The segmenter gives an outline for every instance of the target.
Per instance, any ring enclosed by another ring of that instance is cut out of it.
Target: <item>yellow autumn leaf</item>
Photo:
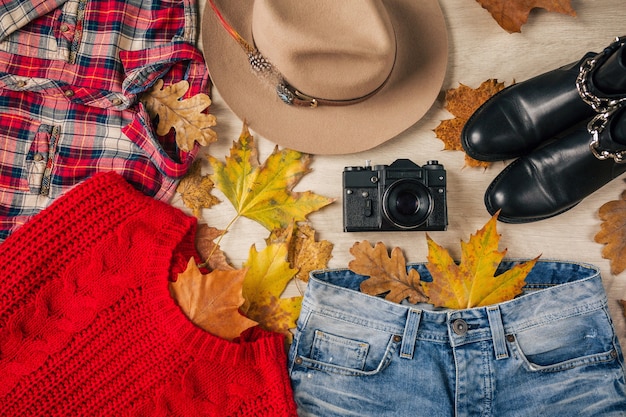
[[[269,244],[280,239],[284,239],[287,243],[288,247],[288,253],[287,257],[291,267],[297,269],[296,278],[307,283],[311,271],[326,268],[330,259],[332,256],[333,244],[326,240],[317,241],[315,238],[315,231],[309,224],[303,223],[292,223],[289,227],[274,230],[266,242]]]
[[[287,149],[278,151],[278,146],[262,165],[259,164],[256,144],[245,123],[239,140],[233,144],[225,164],[209,154],[208,158],[214,173],[211,177],[216,187],[222,191],[237,211],[237,215],[246,217],[259,223],[269,230],[287,227],[291,222],[305,221],[307,215],[331,203],[333,199],[317,195],[310,191],[304,192],[294,192],[293,188],[309,170],[310,155]]]
[[[287,259],[288,251],[287,242],[282,239],[266,246],[260,253],[254,244],[250,249],[249,257],[244,266],[247,271],[243,284],[243,294],[245,301],[242,310],[247,316],[261,324],[265,329],[282,333],[289,336],[289,329],[294,328],[300,312],[302,297],[282,297],[287,286],[297,273],[297,269],[291,268]]]
[[[166,135],[173,128],[176,132],[176,141],[179,148],[187,152],[193,148],[195,142],[205,146],[217,140],[217,134],[210,128],[216,125],[216,116],[203,112],[211,105],[211,100],[208,95],[201,93],[186,99],[182,99],[189,89],[189,84],[185,79],[163,89],[163,80],[159,79],[150,90],[143,94],[141,100],[144,104],[151,118],[158,116],[157,135]]]
[[[420,282],[430,302],[436,306],[454,309],[462,309],[489,305],[510,300],[521,293],[526,277],[535,264],[538,258],[518,264],[495,277],[497,270],[507,251],[498,251],[499,239],[496,228],[497,212],[475,235],[471,235],[468,242],[461,242],[461,261],[457,264],[446,249],[437,244],[427,234],[427,241],[429,250],[427,268],[432,277],[432,282]]]
[[[175,282],[170,283],[170,292],[177,303],[190,320],[199,327],[219,337],[230,340],[239,336],[241,332],[258,324],[240,313],[239,309],[244,302],[242,294],[242,285],[246,270],[213,271],[206,275],[202,274],[195,261],[192,257],[185,271],[179,274]]]

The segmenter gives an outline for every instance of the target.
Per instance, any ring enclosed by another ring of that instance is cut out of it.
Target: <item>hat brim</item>
[[[267,139],[284,147],[311,154],[346,154],[370,149],[396,136],[420,120],[436,100],[444,80],[448,57],[448,40],[444,16],[437,0],[384,0],[396,32],[397,50],[396,62],[387,82],[375,95],[361,102],[345,106],[320,106],[313,109],[287,105],[278,98],[274,90],[251,71],[246,54],[220,23],[209,4],[205,8],[202,23],[202,39],[205,58],[212,82],[224,101],[237,116],[246,121],[249,127]],[[253,0],[215,0],[216,5],[230,25],[248,41],[252,40],[251,27]]]

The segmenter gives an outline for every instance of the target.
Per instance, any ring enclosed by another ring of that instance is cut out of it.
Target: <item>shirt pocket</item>
[[[0,188],[5,190],[35,193],[40,193],[43,178],[50,158],[50,148],[53,138],[54,127],[20,115],[8,114],[0,114],[0,124],[3,128],[0,134]]]
[[[612,325],[607,313],[603,308],[586,313],[550,321],[516,333],[514,348],[517,355],[524,361],[528,371],[539,372],[557,372],[582,366],[586,366],[615,361],[619,355],[614,343],[615,337]]]

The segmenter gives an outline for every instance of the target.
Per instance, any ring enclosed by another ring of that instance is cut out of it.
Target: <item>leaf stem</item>
[[[219,246],[224,236],[229,230],[233,225],[241,216],[240,214],[237,214],[234,218],[230,220],[226,227],[222,232],[215,243],[215,244],[208,256],[204,262],[198,265],[199,268],[204,268],[209,267],[209,262],[215,251]]]

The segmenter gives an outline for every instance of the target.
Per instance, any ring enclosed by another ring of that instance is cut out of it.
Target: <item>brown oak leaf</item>
[[[521,32],[521,28],[527,21],[531,10],[535,8],[541,8],[547,11],[576,16],[576,12],[571,5],[570,0],[476,0],[480,5],[487,10],[501,27],[510,33],[517,32]]]
[[[611,273],[616,275],[622,272],[626,269],[626,190],[622,192],[619,200],[610,201],[602,205],[598,212],[599,216],[602,221],[601,228],[594,238],[595,242],[600,243],[605,245],[602,251],[602,257],[610,260]]]
[[[194,161],[188,172],[180,181],[177,187],[177,191],[180,195],[185,206],[191,209],[194,216],[200,218],[202,209],[211,207],[221,202],[218,198],[211,194],[214,184],[209,174],[202,175],[202,160],[199,159]]]
[[[411,268],[407,273],[406,261],[401,249],[396,247],[389,254],[385,245],[379,241],[373,248],[368,241],[354,243],[349,252],[355,257],[348,265],[349,269],[355,273],[369,277],[361,283],[361,291],[367,294],[378,296],[384,294],[386,300],[399,303],[405,299],[414,304],[428,300],[420,285],[420,276],[417,270]]]
[[[202,93],[197,94],[189,98],[183,99],[189,88],[189,83],[185,80],[163,88],[163,80],[159,79],[152,88],[142,95],[141,100],[144,104],[151,118],[159,117],[156,131],[158,135],[166,135],[173,128],[176,132],[176,142],[179,148],[187,152],[193,148],[195,141],[204,147],[217,140],[217,133],[210,128],[216,125],[216,116],[204,112],[211,104],[210,96]]]
[[[185,272],[179,274],[175,282],[170,283],[170,292],[177,303],[190,320],[199,327],[217,336],[228,340],[232,340],[240,335],[245,330],[258,324],[240,313],[239,309],[243,305],[242,284],[247,270],[213,271],[206,275],[202,274],[195,261],[192,257]]]
[[[225,254],[214,240],[222,236],[225,232],[216,228],[209,226],[206,224],[199,224],[196,233],[196,248],[199,255],[205,260],[204,263],[209,268],[213,270],[233,270],[234,268],[229,263]]]
[[[434,129],[435,134],[444,144],[444,150],[457,150],[464,151],[461,142],[461,133],[464,126],[472,115],[481,105],[498,92],[505,88],[504,83],[499,82],[495,79],[490,79],[483,82],[477,89],[473,89],[461,83],[458,88],[450,89],[446,91],[445,101],[446,101],[445,107],[455,118],[441,121],[439,125]],[[481,167],[485,168],[489,166],[490,162],[478,161],[465,154],[465,162],[467,166],[474,167]]]

